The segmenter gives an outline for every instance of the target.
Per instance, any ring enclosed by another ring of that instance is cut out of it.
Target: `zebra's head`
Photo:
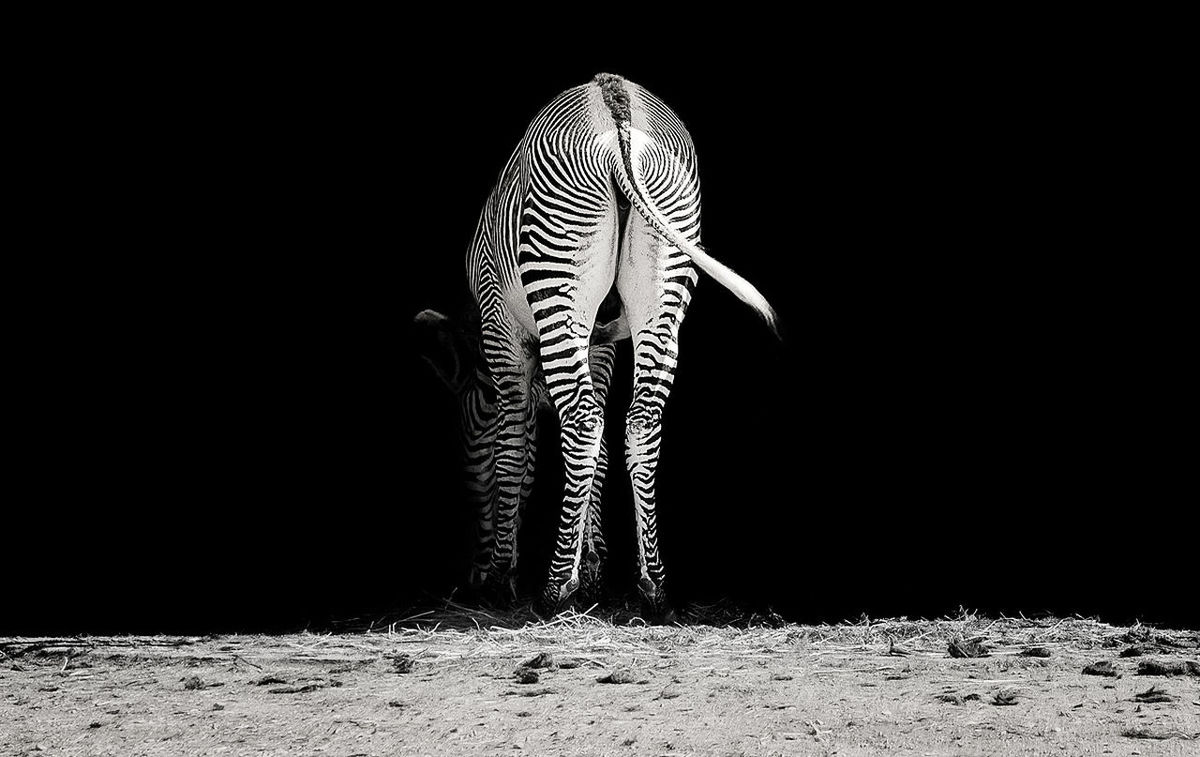
[[[461,402],[465,420],[472,420],[480,412],[487,413],[494,409],[496,394],[479,349],[479,329],[478,318],[474,310],[467,310],[459,320],[433,310],[428,309],[418,313],[414,320],[419,332],[422,356],[441,380]],[[544,410],[553,409],[539,368],[530,386],[532,406]]]
[[[489,403],[495,402],[495,392],[486,366],[482,360],[479,343],[480,328],[478,310],[468,307],[458,319],[431,309],[422,310],[414,318],[422,356],[446,386],[464,403],[472,401],[472,395],[478,395],[477,400]],[[595,325],[591,341],[593,345],[614,344],[630,337],[629,325],[620,309],[619,302],[614,299],[611,307],[607,301],[602,311],[608,319]],[[535,406],[550,410],[551,405],[544,381],[539,368],[531,385],[532,399]]]
[[[422,356],[442,382],[459,398],[463,398],[473,390],[478,389],[481,382],[478,343],[478,324],[470,318],[455,319],[428,308],[414,317]]]

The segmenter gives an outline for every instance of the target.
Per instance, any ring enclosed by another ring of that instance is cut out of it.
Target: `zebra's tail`
[[[654,203],[635,164],[631,141],[633,130],[628,120],[617,120],[618,144],[615,177],[621,190],[650,226],[691,258],[698,267],[755,310],[770,328],[777,338],[781,338],[779,330],[779,319],[774,309],[762,294],[751,283],[724,264],[717,260],[672,227],[670,222]],[[648,140],[652,138],[639,130],[636,134]]]

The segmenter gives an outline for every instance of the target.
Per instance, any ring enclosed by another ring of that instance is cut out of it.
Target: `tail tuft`
[[[624,85],[624,79],[617,75],[602,73],[595,75],[593,81],[599,85],[603,99],[616,123],[629,122],[631,118],[631,108],[629,95]]]

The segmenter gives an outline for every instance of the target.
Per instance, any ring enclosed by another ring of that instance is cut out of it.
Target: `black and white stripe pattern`
[[[543,377],[536,373],[531,388],[530,416],[526,430],[526,466],[516,512],[498,513],[498,486],[495,459],[496,436],[500,417],[490,376],[482,372],[460,391],[461,411],[460,420],[468,494],[476,509],[476,551],[470,578],[471,585],[478,587],[487,583],[490,576],[502,596],[516,596],[513,581],[518,559],[516,540],[512,541],[512,551],[500,572],[496,573],[495,534],[498,520],[509,519],[504,527],[518,533],[524,506],[529,500],[534,483],[537,430],[536,414],[539,410],[552,408]],[[607,550],[601,524],[601,500],[607,469],[607,445],[602,442],[596,474],[593,480],[585,540],[594,559],[588,562],[589,580],[583,581],[590,599],[597,599]],[[592,346],[590,353],[592,380],[602,407],[611,383],[615,358],[615,346],[606,343]]]
[[[664,406],[674,380],[680,326],[701,268],[757,310],[773,328],[776,315],[755,288],[700,248],[700,196],[695,154],[688,131],[667,106],[639,86],[603,73],[587,84],[561,93],[535,117],[504,169],[485,206],[466,260],[468,280],[480,312],[480,350],[491,392],[464,413],[471,470],[488,548],[488,566],[476,563],[477,576],[492,581],[509,579],[517,560],[516,531],[522,504],[532,482],[534,447],[535,372],[540,368],[546,394],[559,419],[566,481],[559,532],[546,586],[538,604],[543,612],[560,607],[582,585],[597,582],[605,551],[599,520],[599,492],[608,462],[603,440],[603,408],[611,375],[612,346],[591,344],[599,305],[615,287],[634,346],[634,389],[626,426],[626,466],[633,482],[639,550],[639,588],[653,611],[665,611],[664,576],[655,520],[655,481]],[[624,203],[633,206],[621,223]]]

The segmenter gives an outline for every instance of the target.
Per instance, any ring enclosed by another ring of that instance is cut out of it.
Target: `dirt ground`
[[[960,620],[739,628],[618,625],[578,615],[515,628],[470,621],[469,630],[427,623],[345,635],[0,639],[0,755],[339,755],[842,755],[1200,755],[1200,668],[1186,665],[1200,656],[1200,633],[1115,628],[1088,620]],[[1084,674],[1085,666],[1108,661],[1112,675]],[[988,652],[980,658],[950,657],[951,642],[967,653]]]

